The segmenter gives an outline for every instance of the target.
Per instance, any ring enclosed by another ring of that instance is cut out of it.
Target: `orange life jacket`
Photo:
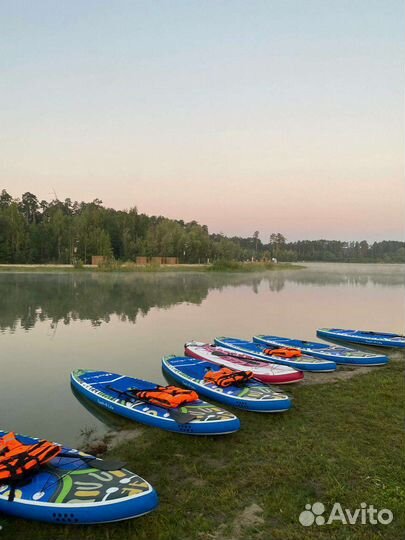
[[[247,381],[253,377],[253,373],[250,371],[237,371],[224,367],[217,371],[209,371],[205,374],[204,379],[205,380],[215,384],[220,387],[228,387],[234,385],[239,385]]]
[[[267,355],[273,355],[285,358],[290,358],[303,356],[300,350],[291,348],[280,348],[278,349],[263,349],[265,350],[263,352]]]
[[[13,432],[11,432],[0,438],[0,483],[12,483],[35,472],[42,466],[57,456],[61,451],[61,446],[55,444],[45,440],[41,440],[31,445],[24,444],[18,440]]]
[[[143,391],[135,391],[133,395],[144,401],[159,406],[166,408],[176,408],[185,404],[186,403],[190,403],[198,400],[199,396],[195,391],[183,389],[175,386],[170,386],[162,387],[160,386],[153,390]]]

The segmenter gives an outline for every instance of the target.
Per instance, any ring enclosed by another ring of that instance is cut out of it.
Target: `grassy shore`
[[[137,272],[143,273],[168,272],[193,272],[197,271],[206,272],[255,272],[294,269],[302,269],[304,266],[288,263],[243,263],[232,261],[219,261],[212,264],[188,264],[166,265],[138,265],[130,262],[126,263],[122,263],[116,262],[104,264],[99,266],[85,265],[76,266],[72,265],[44,264],[40,265],[29,264],[25,265],[11,264],[0,264],[0,272],[36,272],[40,273],[45,272],[122,272],[126,273]]]
[[[142,434],[116,448],[109,455],[126,460],[128,467],[150,481],[160,495],[160,508],[148,516],[122,523],[74,528],[52,526],[15,519],[0,519],[2,538],[41,540],[49,539],[102,540],[254,540],[373,539],[396,540],[403,537],[405,526],[405,474],[403,466],[403,425],[404,393],[403,355],[386,367],[374,369],[349,379],[322,384],[306,384],[288,389],[295,397],[293,411],[279,415],[266,415],[238,412],[242,425],[241,431],[232,435],[215,438],[195,438],[172,434],[152,428],[140,427]],[[297,520],[306,503],[322,501],[329,512],[334,502],[340,502],[343,508],[357,509],[363,501],[378,508],[388,508],[395,514],[391,525],[343,525],[339,523],[321,526],[303,527]]]
[[[233,261],[218,261],[210,265],[206,265],[206,270],[214,272],[252,272],[269,271],[292,269],[300,269],[305,268],[305,266],[289,263],[277,263],[255,262],[244,263]]]

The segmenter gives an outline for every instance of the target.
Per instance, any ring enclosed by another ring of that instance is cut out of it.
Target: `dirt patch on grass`
[[[219,469],[223,467],[227,464],[227,460],[222,456],[223,457],[214,457],[210,456],[205,458],[205,462],[207,466],[211,469]]]
[[[242,513],[241,519],[237,524],[240,528],[240,522],[247,527],[257,526],[263,524],[264,520],[262,516],[263,510],[258,504],[252,503],[250,506],[246,507]]]
[[[378,369],[378,367],[369,367],[349,368],[345,368],[339,367],[336,371],[327,373],[317,373],[305,372],[304,381],[300,384],[307,385],[333,383],[351,379],[351,378],[368,373],[371,371]]]
[[[242,513],[235,518],[230,527],[225,523],[221,524],[215,533],[201,535],[201,537],[207,540],[240,540],[247,538],[246,534],[249,529],[259,527],[264,524],[264,520],[262,516],[263,512],[263,508],[256,503],[252,503],[243,510]],[[225,532],[230,530],[230,532]]]
[[[103,435],[99,436],[96,430],[89,430],[82,434],[83,442],[80,444],[79,449],[92,455],[98,456],[102,456],[106,453],[125,443],[133,440],[142,434],[142,429],[135,429],[127,430],[123,429],[118,431],[109,431]]]

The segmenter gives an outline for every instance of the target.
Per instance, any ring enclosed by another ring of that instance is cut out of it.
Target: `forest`
[[[275,258],[280,261],[405,262],[405,242],[387,240],[370,244],[366,241],[306,240],[288,242],[283,234],[268,231],[266,243],[261,240],[265,235],[256,230],[251,237],[228,237],[223,234],[210,233],[207,226],[193,221],[187,222],[139,213],[136,207],[125,210],[117,210],[103,206],[102,200],[96,199],[91,202],[77,202],[68,198],[62,201],[55,198],[51,201],[39,200],[36,195],[26,191],[20,198],[14,198],[4,188],[0,195],[0,263],[17,264],[32,263],[88,264],[92,255],[101,255],[120,261],[134,261],[137,256],[154,256],[177,257],[181,263],[203,263],[221,260],[232,261],[268,260]]]

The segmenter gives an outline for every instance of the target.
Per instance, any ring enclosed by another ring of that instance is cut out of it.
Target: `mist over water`
[[[71,370],[79,367],[114,371],[164,383],[159,361],[163,354],[175,353],[182,354],[184,342],[193,339],[211,341],[217,334],[250,338],[255,333],[272,333],[288,337],[314,339],[317,326],[334,326],[400,332],[404,331],[404,313],[405,265],[337,264],[310,263],[304,270],[275,271],[258,274],[233,274],[200,272],[139,274],[135,273],[0,273],[0,333],[2,373],[0,384],[3,406],[0,412],[0,428],[42,436],[72,445],[77,443],[81,429],[93,427],[102,432],[109,425],[120,425],[116,418],[96,409],[90,412],[76,399],[70,388],[69,375]]]

